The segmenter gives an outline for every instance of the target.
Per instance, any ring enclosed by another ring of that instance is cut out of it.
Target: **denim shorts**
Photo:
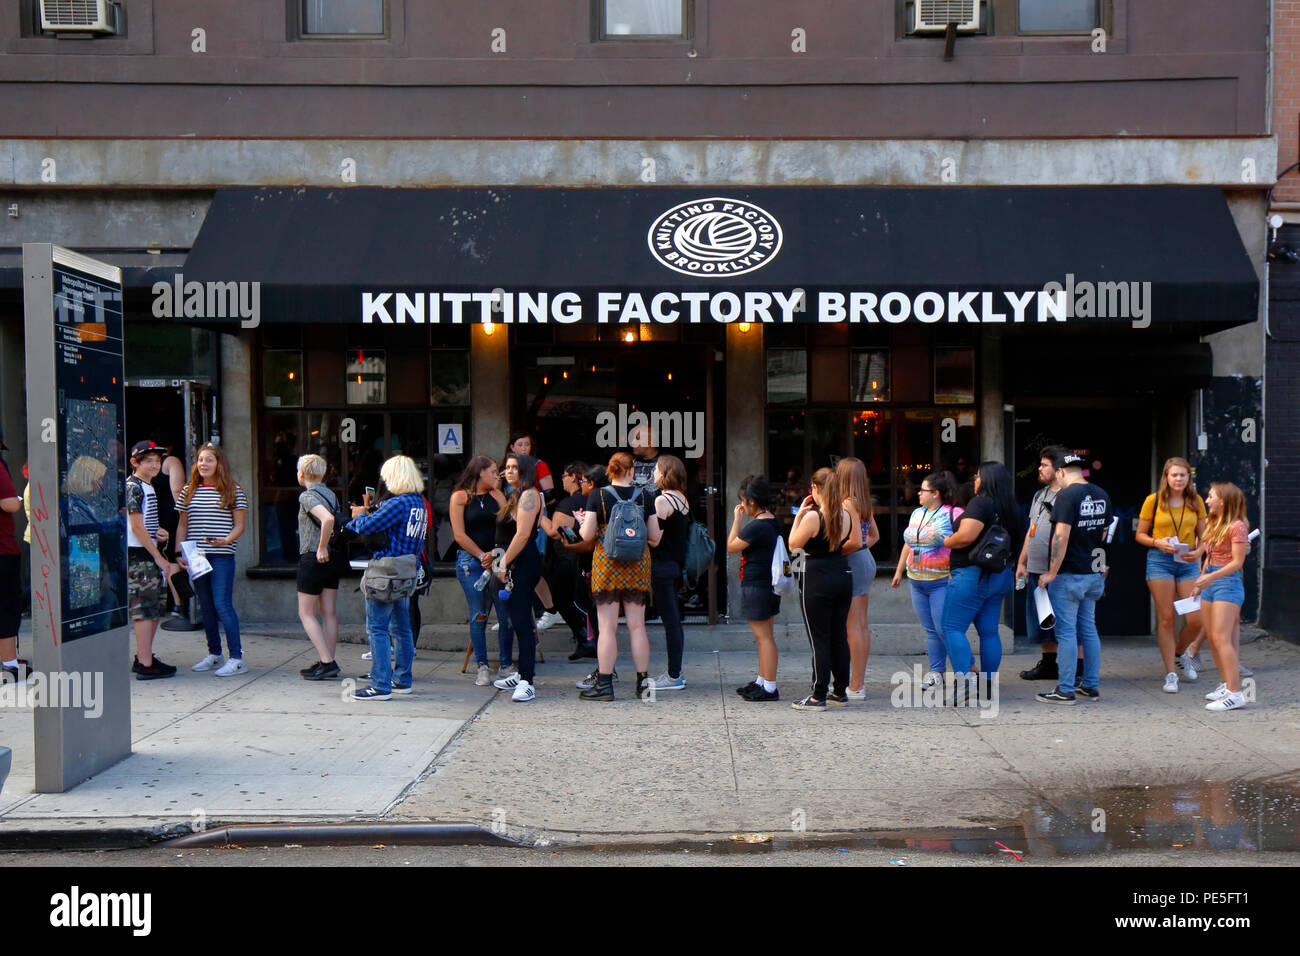
[[[1244,604],[1244,587],[1241,572],[1238,571],[1229,576],[1215,580],[1201,594],[1202,602],[1231,602],[1240,606]],[[1206,573],[1213,573],[1222,567],[1211,565],[1206,568]]]
[[[1148,551],[1146,559],[1146,580],[1167,580],[1174,581],[1193,580],[1200,575],[1199,561],[1188,562],[1177,559],[1174,555],[1168,554],[1153,546]]]

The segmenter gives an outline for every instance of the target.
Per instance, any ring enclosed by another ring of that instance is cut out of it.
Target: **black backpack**
[[[988,574],[1001,573],[1012,561],[1012,542],[1008,531],[1000,524],[999,515],[995,512],[994,521],[986,526],[970,551],[970,562]]]
[[[311,490],[321,496],[325,505],[334,517],[334,524],[328,545],[329,551],[336,552],[344,550],[344,544],[341,538],[342,531],[351,518],[350,514],[345,514],[338,505],[338,499],[331,490],[319,484]],[[317,527],[321,527],[321,523],[309,509],[308,516]]]

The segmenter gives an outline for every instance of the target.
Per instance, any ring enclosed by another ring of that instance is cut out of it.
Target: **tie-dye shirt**
[[[907,562],[906,573],[910,579],[922,581],[940,580],[949,576],[949,560],[950,550],[942,545],[943,539],[952,534],[953,510],[948,506],[942,506],[934,511],[919,507],[912,512],[908,526],[904,533],[904,541],[911,549]]]

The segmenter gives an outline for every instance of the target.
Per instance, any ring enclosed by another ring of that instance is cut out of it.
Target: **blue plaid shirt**
[[[388,535],[387,545],[373,554],[375,558],[412,554],[420,554],[423,550],[428,524],[428,516],[423,495],[409,493],[387,499],[381,503],[373,513],[360,515],[349,522],[346,528],[360,534],[373,534],[386,531]]]

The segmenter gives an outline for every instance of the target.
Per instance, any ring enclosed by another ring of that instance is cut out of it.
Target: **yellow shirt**
[[[23,501],[26,519],[26,525],[23,537],[24,542],[30,545],[31,541],[31,526],[30,503],[30,483],[25,485],[23,493]]]
[[[1151,494],[1145,500],[1139,515],[1140,519],[1153,521],[1150,533],[1153,538],[1160,540],[1175,537],[1190,547],[1196,547],[1196,527],[1199,521],[1207,516],[1202,503],[1194,507],[1186,503],[1171,510],[1165,509],[1156,510],[1157,494]]]

